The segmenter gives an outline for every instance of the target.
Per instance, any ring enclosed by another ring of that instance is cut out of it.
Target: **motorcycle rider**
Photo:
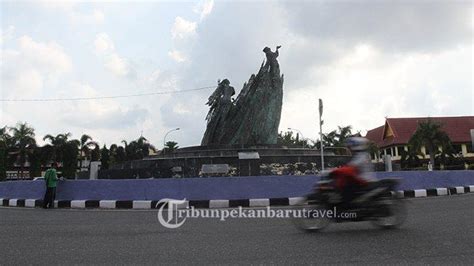
[[[351,203],[359,191],[369,188],[370,184],[376,181],[373,171],[373,167],[368,149],[369,145],[369,141],[365,138],[361,137],[351,137],[346,142],[347,148],[351,151],[352,157],[346,166],[333,170],[331,174],[336,182],[336,187],[341,193],[344,203]]]

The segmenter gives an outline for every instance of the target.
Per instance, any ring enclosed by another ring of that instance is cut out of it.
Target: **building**
[[[457,154],[461,155],[471,163],[474,163],[474,152],[472,144],[471,129],[474,129],[474,116],[462,116],[458,117],[429,117],[407,118],[386,118],[384,125],[373,129],[367,132],[366,138],[375,143],[380,152],[372,155],[374,162],[380,162],[384,155],[390,155],[393,162],[400,162],[402,150],[408,151],[407,143],[410,139],[416,130],[419,123],[427,121],[428,119],[441,124],[441,128],[449,137]],[[424,159],[429,159],[427,152],[423,146],[420,153],[424,154]]]

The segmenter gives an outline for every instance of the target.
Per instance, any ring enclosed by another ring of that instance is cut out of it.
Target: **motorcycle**
[[[343,196],[335,186],[338,177],[333,175],[338,171],[333,171],[323,177],[315,185],[312,192],[294,205],[294,209],[300,211],[295,213],[292,220],[298,229],[308,232],[314,232],[322,230],[332,222],[350,222],[369,221],[377,227],[387,229],[396,228],[400,226],[405,222],[407,215],[407,210],[405,200],[396,193],[395,189],[399,183],[399,179],[384,179],[372,182],[364,189],[357,191],[352,201],[344,201]]]

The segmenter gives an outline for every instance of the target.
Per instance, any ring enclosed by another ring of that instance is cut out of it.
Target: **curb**
[[[291,206],[296,204],[303,197],[291,197],[287,198],[272,198],[250,199],[228,200],[189,200],[178,206],[178,208],[186,208],[190,207],[199,208],[225,208],[248,207],[286,206]],[[90,208],[113,209],[156,209],[161,207],[158,201],[142,200],[56,200],[54,204],[56,208],[62,208],[83,209]],[[401,197],[406,198],[416,198],[453,195],[469,193],[474,193],[474,185],[469,186],[462,186],[446,188],[421,189],[413,190],[403,190],[395,192]],[[30,207],[28,208],[42,207],[42,200],[34,199],[4,199],[0,198],[0,206],[7,207]]]

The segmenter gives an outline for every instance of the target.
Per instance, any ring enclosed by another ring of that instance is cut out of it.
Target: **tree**
[[[368,151],[370,154],[372,158],[372,155],[376,155],[378,156],[380,152],[380,151],[378,147],[374,142],[370,141],[368,147]],[[375,157],[374,159],[376,159]]]
[[[80,144],[82,143],[78,140],[69,138],[73,135],[69,132],[64,134],[58,134],[57,136],[47,135],[42,139],[49,140],[51,144],[52,150],[52,156],[51,160],[58,162],[62,162],[63,167],[62,171],[64,177],[75,177],[75,173],[77,169],[77,164]]]
[[[97,143],[91,140],[93,139],[89,136],[89,135],[83,134],[80,139],[80,149],[79,147],[80,154],[79,158],[80,162],[80,168],[82,171],[82,166],[83,161],[89,158],[90,158],[91,153],[91,149],[95,147]]]
[[[413,168],[418,167],[421,165],[420,159],[418,158],[418,154],[414,148],[410,145],[408,145],[408,150],[407,152],[404,148],[399,152],[401,152],[400,157],[401,155],[400,161],[400,165],[402,170],[405,170]]]
[[[351,137],[353,136],[352,131],[352,126],[349,125],[344,127],[338,126],[338,130],[334,130],[329,133],[325,134],[323,134],[323,143],[325,147],[341,147],[345,146],[346,140]]]
[[[32,147],[28,157],[29,165],[30,163],[29,167],[30,177],[34,177],[41,176],[42,154],[43,156],[42,148],[38,146],[34,145],[36,146]]]
[[[142,159],[147,156],[149,155],[149,151],[151,150],[156,151],[155,147],[149,143],[145,137],[141,136],[136,140],[134,140],[129,143],[128,144],[125,140],[121,142],[123,142],[125,146],[124,149],[126,157],[126,160],[137,160]],[[117,156],[118,156],[118,152],[119,148],[117,146],[116,155]],[[120,156],[124,154],[120,151],[121,155]],[[113,159],[117,160],[117,158]]]
[[[150,150],[155,151],[156,151],[155,147],[149,143],[147,139],[145,137],[141,136],[137,139],[137,143],[140,150],[141,150],[142,158],[149,156]]]
[[[53,151],[51,160],[58,162],[62,162],[63,160],[63,155],[64,145],[68,142],[69,138],[71,135],[71,133],[67,133],[63,134],[59,134],[55,136],[53,136],[49,134],[44,137],[43,140],[47,140],[49,141]]]
[[[179,148],[178,143],[173,141],[168,141],[165,143],[164,152],[169,153],[173,152]]]
[[[106,146],[105,143],[103,147],[101,150],[101,169],[107,169],[109,168],[109,164],[110,156],[109,151]]]
[[[70,178],[74,178],[77,170],[78,164],[77,165],[78,159],[80,142],[77,140],[70,140],[64,144],[62,152],[63,154],[63,169],[62,173],[64,177]]]
[[[118,146],[116,152],[116,156],[115,154],[116,158],[115,159],[117,163],[120,163],[126,161],[126,157],[125,148],[121,146]]]
[[[335,146],[338,147],[340,147],[345,146],[347,139],[353,136],[352,130],[352,126],[349,125],[344,127],[338,126],[338,133],[336,134],[337,138],[337,142]]]
[[[409,145],[413,147],[418,153],[423,145],[426,149],[430,157],[430,162],[434,169],[435,163],[435,155],[438,151],[439,146],[447,148],[452,146],[449,137],[441,128],[441,124],[435,122],[430,119],[426,120],[428,121],[420,122],[415,132],[409,141]]]
[[[91,155],[90,153],[91,159],[91,161],[99,161],[100,159],[100,154],[101,156],[100,150],[100,146],[96,143],[94,143],[94,149],[91,150]]]
[[[8,163],[7,157],[10,144],[11,137],[8,132],[8,128],[9,127],[5,126],[2,128],[0,128],[0,181],[5,180],[6,178],[7,163]]]
[[[291,146],[297,147],[301,147],[305,146],[306,147],[310,145],[308,145],[308,141],[307,139],[301,140],[299,135],[297,132],[296,136],[293,136],[293,131],[288,131],[284,132],[279,132],[278,136],[277,137],[277,144],[288,146],[293,147]]]
[[[29,152],[31,148],[36,145],[34,129],[26,123],[18,123],[16,127],[11,128],[12,134],[13,145],[17,153],[17,161],[20,166],[19,174],[22,178],[25,163]]]

